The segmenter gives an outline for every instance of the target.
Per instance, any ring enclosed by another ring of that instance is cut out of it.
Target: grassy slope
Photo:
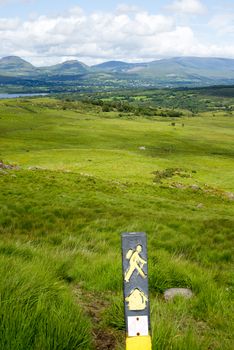
[[[179,120],[175,129],[168,119],[155,120],[139,119],[135,120],[115,119],[115,113],[103,113],[97,108],[77,103],[72,110],[63,110],[62,102],[46,99],[36,99],[27,101],[0,101],[1,158],[6,162],[20,164],[21,170],[10,170],[0,175],[1,197],[0,227],[1,241],[0,248],[1,302],[0,349],[90,349],[91,326],[82,311],[86,313],[104,300],[106,304],[100,308],[101,329],[113,333],[118,339],[123,332],[120,233],[124,231],[147,231],[149,240],[150,282],[154,349],[232,349],[232,324],[233,310],[231,302],[233,294],[232,252],[233,203],[228,198],[226,193],[234,190],[232,175],[233,169],[233,119],[220,115],[214,118],[207,114],[198,118],[186,118]],[[190,301],[179,300],[166,304],[162,298],[162,293],[167,287],[191,287],[196,296]],[[163,178],[161,183],[155,182],[155,175],[151,172],[167,168],[184,168],[171,178]],[[43,170],[28,170],[33,166],[41,166]],[[118,349],[122,349],[122,342],[116,341]],[[141,145],[147,148],[143,151],[138,149]]]

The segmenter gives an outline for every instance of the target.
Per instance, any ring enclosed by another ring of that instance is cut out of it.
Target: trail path
[[[93,325],[92,331],[94,343],[95,350],[116,350],[117,341],[116,334],[110,329],[104,326],[102,320],[102,315],[103,313],[109,305],[109,303],[103,294],[98,294],[94,292],[85,291],[78,286],[76,286],[74,290],[75,295],[77,299],[77,301],[82,307],[91,320]]]

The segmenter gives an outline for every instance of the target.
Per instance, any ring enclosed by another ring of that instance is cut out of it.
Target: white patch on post
[[[149,334],[148,321],[148,317],[146,316],[130,316],[132,317],[128,317],[128,335],[129,337],[140,336],[148,336]]]

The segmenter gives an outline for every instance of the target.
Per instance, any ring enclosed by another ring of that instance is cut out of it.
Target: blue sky
[[[155,12],[159,11],[172,2],[168,0],[148,0],[144,1],[140,0],[127,0],[123,1],[109,0],[96,1],[82,0],[78,1],[72,0],[61,0],[57,1],[39,0],[3,0],[0,1],[1,7],[1,16],[6,17],[19,16],[23,18],[27,17],[30,13],[35,12],[39,14],[52,14],[57,12],[64,11],[69,7],[80,6],[85,10],[91,12],[99,10],[106,11],[112,11],[120,4],[126,4],[134,6],[138,6],[143,8],[150,12]],[[208,7],[210,13],[215,12],[217,8],[225,9],[229,6],[234,7],[231,0],[229,1],[207,0],[202,2]]]
[[[57,63],[67,59],[78,59],[90,64],[113,59],[132,61],[143,61],[175,56],[214,56],[234,58],[234,4],[233,0],[220,1],[216,0],[147,0],[143,1],[135,0],[116,1],[62,0],[57,1],[41,0],[0,0],[0,57],[11,55],[18,55],[37,65],[43,65]]]

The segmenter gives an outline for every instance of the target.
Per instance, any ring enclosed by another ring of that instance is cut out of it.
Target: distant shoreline
[[[46,96],[49,94],[47,93],[0,93],[0,100],[3,99],[10,99],[22,97],[27,97],[42,96]]]

